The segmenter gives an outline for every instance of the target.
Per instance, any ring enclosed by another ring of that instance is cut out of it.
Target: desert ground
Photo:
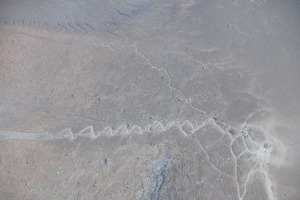
[[[19,0],[0,0],[0,200],[156,200],[300,200],[300,2],[296,0],[231,0],[227,1],[213,0],[112,0],[108,1],[82,0],[25,1]]]

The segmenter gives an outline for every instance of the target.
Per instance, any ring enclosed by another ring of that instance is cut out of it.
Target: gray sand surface
[[[45,1],[0,0],[0,200],[54,200],[61,199],[74,200],[131,199],[152,200],[156,199],[211,200],[279,200],[283,199],[300,200],[300,31],[300,1],[258,0],[205,1],[201,0],[121,0],[100,1],[92,0],[61,0]]]

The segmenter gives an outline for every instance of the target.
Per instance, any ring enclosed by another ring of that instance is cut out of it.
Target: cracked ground
[[[300,174],[300,134],[300,89],[300,5],[298,1],[245,0],[221,1],[187,0],[169,1],[144,0],[106,1],[84,0],[65,1],[59,0],[45,1],[0,0],[0,200],[54,200],[58,199],[75,200],[130,199],[149,200],[172,199],[195,200],[300,200]]]

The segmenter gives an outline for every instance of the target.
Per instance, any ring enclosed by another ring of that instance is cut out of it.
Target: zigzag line
[[[220,139],[218,139],[208,147],[203,147],[199,140],[196,138],[197,141],[207,157],[208,161],[217,172],[232,178],[236,181],[239,200],[243,200],[247,190],[247,186],[254,174],[254,173],[259,172],[264,175],[264,183],[269,199],[275,199],[275,195],[272,191],[272,184],[269,173],[269,163],[279,164],[283,161],[284,155],[279,155],[279,158],[275,157],[275,161],[270,160],[271,158],[272,146],[277,146],[282,151],[283,145],[280,140],[269,135],[264,140],[264,144],[260,144],[253,140],[244,123],[241,131],[233,130],[237,128],[226,123],[218,120],[212,117],[198,124],[193,124],[190,120],[179,121],[175,121],[164,124],[158,121],[155,121],[151,124],[143,126],[136,125],[128,126],[126,124],[122,124],[117,128],[114,129],[108,126],[103,128],[101,131],[94,131],[93,126],[88,126],[77,133],[72,132],[71,128],[68,128],[56,133],[42,132],[44,133],[24,133],[18,132],[0,131],[0,140],[47,140],[66,139],[73,140],[79,137],[86,137],[91,139],[95,139],[102,136],[111,137],[121,135],[157,133],[164,132],[176,126],[185,137],[194,135],[194,133],[207,125],[211,125],[219,130],[224,137],[226,134],[230,136],[232,140],[230,146],[231,153],[234,160],[235,175],[227,174],[221,170],[211,161],[207,151],[207,149],[214,145]],[[237,174],[237,169],[238,165],[237,160],[241,159],[242,155],[247,152],[253,155],[253,158],[251,159],[254,163],[250,172],[239,180]],[[241,141],[246,148],[240,152],[233,150],[234,143],[241,135]],[[270,143],[271,147],[265,146],[263,145]]]
[[[153,123],[148,125],[142,126],[137,125],[129,126],[125,124],[121,124],[118,128],[113,129],[113,128],[108,126],[103,128],[101,131],[94,131],[94,126],[88,126],[76,133],[72,132],[71,128],[67,128],[55,133],[48,132],[34,133],[28,133],[4,131],[0,131],[0,140],[11,140],[15,139],[30,140],[40,140],[63,139],[68,139],[73,140],[79,137],[88,137],[92,139],[95,139],[101,136],[111,136],[109,137],[120,135],[138,134],[153,133],[157,133],[164,132],[168,130],[173,127],[177,127],[185,136],[191,135],[192,134],[204,126],[209,123],[218,127],[219,127],[216,122],[214,118],[209,118],[208,120],[204,121],[199,125],[194,125],[191,121],[187,120],[183,121],[177,121],[171,122],[164,124],[158,121],[154,121]]]
[[[158,121],[155,121],[151,124],[144,126],[135,125],[131,126],[127,126],[126,124],[122,124],[117,128],[113,129],[113,128],[108,126],[104,128],[100,131],[94,131],[93,126],[89,126],[83,129],[77,133],[73,133],[70,128],[65,129],[57,133],[52,133],[48,134],[48,139],[65,138],[71,139],[72,140],[77,138],[78,137],[88,137],[92,139],[95,139],[101,136],[106,136],[110,137],[120,135],[140,134],[151,133],[157,133],[164,132],[168,130],[173,127],[177,127],[185,136],[192,134],[200,128],[199,124],[194,126],[189,120],[188,120],[186,120],[182,122],[172,122],[165,124],[162,123]],[[203,125],[207,123],[207,122],[203,124]]]

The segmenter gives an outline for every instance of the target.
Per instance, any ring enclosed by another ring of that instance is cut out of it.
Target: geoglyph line
[[[200,147],[201,151],[203,151],[207,157],[209,163],[216,172],[228,177],[234,179],[237,185],[237,192],[240,200],[243,200],[247,192],[247,187],[253,176],[257,173],[262,174],[267,195],[270,200],[275,200],[276,196],[273,192],[273,185],[269,172],[269,164],[281,164],[284,153],[283,154],[271,159],[273,148],[284,148],[283,144],[277,138],[273,138],[270,134],[266,133],[270,132],[260,127],[264,133],[265,131],[267,136],[263,144],[259,144],[252,138],[247,129],[246,123],[238,130],[240,130],[236,135],[232,136],[232,128],[238,128],[219,121],[214,116],[197,124],[193,124],[190,120],[179,121],[175,121],[167,123],[162,123],[158,121],[155,121],[151,124],[143,126],[135,125],[129,126],[125,124],[122,124],[116,128],[113,128],[109,126],[105,127],[100,131],[95,131],[93,126],[88,126],[77,133],[72,132],[71,128],[67,128],[61,131],[54,133],[49,132],[35,133],[28,133],[4,131],[0,131],[0,140],[54,140],[63,139],[74,140],[79,137],[86,137],[92,140],[103,137],[125,136],[132,134],[141,134],[162,133],[174,127],[178,128],[185,137],[195,138]],[[211,148],[226,135],[231,136],[230,150],[234,163],[234,175],[231,175],[224,172],[215,164],[210,159],[206,150],[199,140],[196,135],[197,131],[203,128],[208,125],[209,125],[215,128],[221,132],[222,136],[212,143]],[[245,175],[246,177],[239,179],[237,173],[236,174],[238,165],[237,161],[243,157],[243,155],[247,153],[252,155],[250,164],[252,168],[249,173]],[[241,136],[244,147],[237,156],[233,151],[234,141],[235,141]]]
[[[101,136],[112,136],[123,135],[136,134],[155,133],[164,132],[169,130],[170,128],[175,127],[179,128],[184,135],[187,136],[192,134],[203,127],[208,123],[213,123],[214,119],[212,118],[207,120],[200,125],[194,125],[188,120],[171,122],[164,124],[158,121],[155,121],[151,124],[143,126],[136,125],[130,126],[123,124],[114,129],[109,126],[105,127],[100,131],[94,131],[94,126],[88,126],[83,129],[77,133],[72,132],[71,128],[67,128],[55,133],[48,132],[34,133],[18,132],[4,131],[0,131],[0,140],[41,140],[64,139],[68,139],[73,140],[79,137],[88,137],[92,139],[95,139]]]

